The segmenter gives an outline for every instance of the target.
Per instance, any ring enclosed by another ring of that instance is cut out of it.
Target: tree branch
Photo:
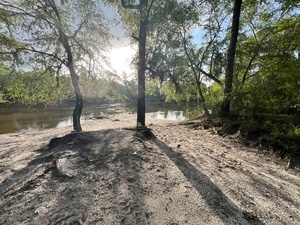
[[[184,34],[180,33],[183,39],[183,44],[184,50],[189,61],[191,66],[192,71],[193,70],[195,77],[197,73],[197,71],[195,70],[197,70],[220,85],[222,85],[222,83],[219,79],[212,75],[213,74],[208,73],[201,68],[200,69],[198,65],[196,69],[194,65],[195,64],[192,59],[188,51],[187,47],[187,43],[185,35],[185,31],[184,29]],[[193,50],[192,53],[194,54]]]
[[[80,24],[78,28],[70,38],[75,39],[78,33],[82,28],[83,25],[88,21],[88,17],[86,15],[86,17]]]
[[[134,40],[139,41],[139,37],[138,37],[133,34],[131,36]]]
[[[155,0],[151,0],[150,5],[148,8],[147,13],[147,21],[149,19],[151,8],[152,10],[153,4]]]
[[[11,14],[8,16],[22,15],[31,16],[29,17],[36,18],[37,16],[21,8],[14,5],[2,3],[0,1],[0,6],[2,6],[5,8],[1,8],[1,11]]]
[[[128,4],[126,4],[125,0],[121,0],[121,4],[123,8],[128,9],[140,9],[140,4],[136,5]]]
[[[36,53],[43,55],[45,55],[56,59],[62,63],[66,65],[67,63],[67,62],[59,57],[55,54],[45,52],[37,50],[33,48],[29,49],[30,48],[21,47],[23,48],[18,48],[17,47],[16,52],[27,51],[33,52]]]
[[[208,73],[202,69],[200,69],[200,72],[204,74],[204,75],[208,77],[217,83],[222,86],[222,82],[217,78],[211,74]]]

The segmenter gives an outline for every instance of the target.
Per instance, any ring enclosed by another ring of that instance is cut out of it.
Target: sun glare
[[[131,73],[134,73],[134,69],[131,65],[132,60],[136,51],[136,50],[129,46],[125,47],[117,48],[112,49],[110,53],[109,52],[109,57],[111,64],[112,70],[113,68],[118,75],[122,75],[124,73],[129,76],[133,74]]]

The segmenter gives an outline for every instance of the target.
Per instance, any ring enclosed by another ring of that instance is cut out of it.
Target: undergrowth
[[[212,127],[217,128],[219,135],[228,135],[239,134],[239,136],[243,141],[244,144],[252,147],[256,147],[260,149],[274,151],[277,155],[283,159],[286,158],[300,160],[300,120],[299,116],[281,115],[275,115],[259,114],[249,117],[232,116],[229,118],[223,118],[216,116],[206,116],[202,118],[200,125],[205,129],[212,128]]]

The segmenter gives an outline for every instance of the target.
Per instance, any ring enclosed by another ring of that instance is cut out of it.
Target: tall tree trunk
[[[225,76],[225,77],[224,99],[221,108],[221,115],[225,117],[229,116],[230,114],[230,110],[231,98],[232,88],[234,69],[234,63],[236,50],[237,40],[239,29],[240,14],[241,10],[242,0],[235,0],[234,3],[233,15],[232,20],[231,33],[231,37],[227,55],[227,64]]]
[[[140,126],[145,127],[145,115],[146,111],[145,100],[145,82],[146,60],[146,47],[147,29],[148,17],[147,12],[148,0],[141,0],[140,3],[140,21],[139,42],[139,54],[138,75],[138,93],[137,114],[137,126]]]
[[[138,56],[139,60],[138,65],[138,92],[137,115],[137,127],[145,127],[145,115],[146,111],[145,100],[145,82],[146,60],[146,49],[147,29],[150,11],[153,5],[154,0],[150,0],[150,5],[148,5],[148,0],[140,0],[138,5],[128,3],[127,4],[125,0],[121,0],[121,4],[124,8],[129,9],[138,9],[140,14],[139,35],[138,39],[139,43],[139,52]]]

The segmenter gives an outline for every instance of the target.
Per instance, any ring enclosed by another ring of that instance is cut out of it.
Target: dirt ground
[[[82,126],[85,132],[71,133],[72,127],[46,130],[38,132],[18,133],[0,135],[0,224],[5,225],[25,224],[32,225],[60,224],[139,225],[149,224],[154,225],[181,225],[222,224],[226,225],[247,224],[300,224],[300,175],[298,170],[286,170],[286,164],[275,157],[260,150],[243,146],[235,136],[220,137],[212,130],[204,130],[198,127],[177,122],[158,120],[147,114],[147,123],[152,132],[139,132],[133,129],[136,116],[123,114],[109,119],[83,121]]]

